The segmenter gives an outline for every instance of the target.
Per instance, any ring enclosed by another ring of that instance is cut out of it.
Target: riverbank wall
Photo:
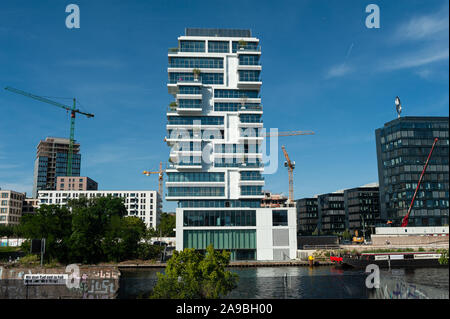
[[[72,271],[68,272],[66,267],[51,267],[53,268],[42,267],[0,266],[0,299],[115,299],[119,288],[120,270],[115,266],[104,266],[78,265],[79,272],[76,276]],[[41,283],[25,284],[26,275],[65,275],[70,279],[76,278],[69,283],[65,281],[57,284]]]

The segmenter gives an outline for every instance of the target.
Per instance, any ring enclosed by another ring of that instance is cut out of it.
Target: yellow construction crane
[[[158,192],[160,196],[161,200],[163,200],[163,177],[165,170],[162,169],[162,162],[160,162],[159,171],[143,171],[143,174],[147,176],[149,176],[153,174],[158,174],[159,176],[159,188]]]
[[[288,203],[291,204],[293,203],[293,171],[295,168],[295,161],[291,161],[286,150],[284,146],[282,146],[282,149],[286,160],[284,164],[288,169],[289,181],[289,194]]]
[[[288,169],[289,183],[289,191],[288,204],[292,204],[294,202],[293,197],[294,199],[293,180],[293,171],[295,167],[295,161],[291,161],[286,150],[284,146],[282,146],[282,149],[286,160],[284,164]],[[269,133],[263,134],[264,137],[272,137],[284,136],[307,135],[312,135],[316,134],[312,131],[285,131],[287,132],[283,132]]]

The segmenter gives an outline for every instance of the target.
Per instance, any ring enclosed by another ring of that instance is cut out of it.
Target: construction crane
[[[20,94],[30,98],[62,108],[71,113],[70,124],[70,132],[69,147],[67,165],[67,176],[72,176],[72,167],[73,151],[74,139],[75,121],[76,113],[82,114],[89,118],[94,117],[94,114],[87,113],[83,112],[76,108],[76,100],[77,99],[73,98],[73,106],[71,107],[48,99],[43,97],[39,96],[17,89],[9,87],[7,87],[4,89],[15,93]]]
[[[147,176],[149,176],[153,174],[158,174],[159,176],[159,188],[158,192],[162,201],[163,197],[163,177],[165,170],[162,169],[162,162],[160,162],[159,169],[159,171],[143,171],[143,174]]]
[[[288,203],[291,204],[293,203],[293,171],[295,168],[295,161],[291,161],[286,150],[284,146],[282,146],[282,149],[286,160],[284,164],[288,169],[289,181],[289,192]]]
[[[294,194],[293,185],[293,171],[295,167],[295,161],[291,161],[286,150],[284,146],[282,146],[282,149],[286,160],[284,164],[288,169],[289,183],[289,192],[288,203],[291,204],[293,203]],[[264,137],[273,137],[285,136],[308,135],[312,135],[316,134],[312,131],[287,131],[283,132],[267,133],[263,134]]]
[[[408,226],[409,216],[413,206],[415,199],[424,175],[426,171],[428,164],[436,144],[439,138],[435,138],[431,149],[425,164],[422,172],[419,179],[417,186],[410,205],[407,213],[404,217],[402,221],[401,227],[406,227]]]
[[[265,137],[275,137],[286,136],[305,135],[312,135],[316,134],[312,131],[288,131],[284,132],[277,132],[271,133],[273,132],[267,133],[263,133],[262,136]]]

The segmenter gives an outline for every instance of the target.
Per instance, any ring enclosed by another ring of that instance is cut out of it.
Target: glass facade
[[[389,220],[395,226],[399,226],[409,207],[427,158],[435,138],[439,139],[433,152],[421,185],[416,197],[409,219],[409,226],[439,226],[448,224],[449,202],[449,170],[448,158],[449,154],[448,117],[402,117],[385,124],[384,127],[376,130],[376,140],[380,194],[380,201],[381,217],[385,222]]]
[[[240,70],[239,73],[239,81],[251,82],[255,82],[260,81],[260,71],[246,70]]]
[[[194,82],[195,78],[194,73],[180,72],[170,72],[169,75],[169,83],[174,84],[178,83],[179,82]],[[203,84],[223,84],[223,73],[201,73],[199,76],[199,81]]]
[[[217,89],[215,90],[214,91],[214,97],[217,98],[245,98],[243,97],[250,98],[260,98],[259,93],[259,91],[253,90],[245,90],[225,89]]]
[[[229,42],[227,41],[210,41],[212,40],[208,41],[208,52],[217,53],[229,53]]]
[[[168,187],[168,196],[180,196],[178,197],[195,196],[204,197],[211,196],[209,197],[218,196],[224,196],[224,187]]]
[[[192,124],[201,125],[223,125],[224,123],[224,119],[223,117],[213,116],[208,117],[204,116],[182,116],[184,117],[176,116],[169,116],[168,119],[168,125],[194,125]]]
[[[199,58],[173,57],[169,57],[169,67],[174,68],[223,68],[223,58]]]
[[[180,86],[178,90],[178,94],[201,94],[201,90],[199,86],[190,86],[182,85],[184,86]]]
[[[183,208],[230,208],[228,207],[235,208],[257,208],[261,207],[261,200],[179,200],[178,203],[178,207]]]
[[[273,210],[272,215],[273,215],[272,218],[273,226],[288,226],[288,214],[287,210]]]
[[[240,55],[239,58],[239,65],[259,65],[259,55],[249,55],[245,54],[247,55]]]
[[[297,217],[298,221],[297,223],[298,233],[301,235],[311,235],[318,227],[318,203],[317,198],[304,198],[297,201]]]
[[[202,210],[198,211],[192,210],[184,210],[184,226],[192,227],[207,226],[256,226],[256,210],[221,210],[208,211]]]
[[[246,42],[242,47],[245,49],[243,50],[252,51],[259,51],[258,42]],[[239,46],[239,41],[233,41],[232,44],[232,52],[235,53],[236,53],[241,46],[240,44]]]
[[[236,112],[241,109],[259,110],[263,109],[261,105],[257,103],[247,103],[241,104],[243,103],[223,102],[215,102],[214,105],[214,111],[227,112]]]
[[[344,196],[346,216],[348,220],[349,231],[353,234],[358,230],[358,234],[365,237],[375,233],[375,227],[379,227],[383,224],[380,217],[379,192],[379,187],[361,187],[350,189],[344,191]]]
[[[198,250],[204,250],[212,243],[215,249],[228,250],[232,253],[231,259],[237,260],[242,259],[249,259],[247,260],[255,259],[256,245],[256,230],[250,230],[242,229],[236,230],[225,229],[221,230],[184,230],[183,237],[184,248],[194,248]]]
[[[178,201],[177,220],[181,220],[183,224],[177,226],[177,250],[190,247],[203,252],[209,244],[213,244],[215,249],[225,249],[230,251],[232,260],[256,259],[256,208],[261,208],[262,188],[264,181],[260,171],[262,167],[261,139],[255,138],[260,134],[251,123],[262,123],[259,85],[249,83],[246,89],[239,89],[243,85],[234,79],[240,74],[241,81],[252,81],[260,76],[260,71],[252,71],[261,67],[243,67],[238,70],[238,65],[260,65],[258,41],[251,41],[245,44],[243,51],[254,50],[255,52],[236,53],[240,48],[241,36],[232,40],[221,38],[221,34],[238,35],[250,30],[188,29],[193,34],[214,34],[201,40],[187,36],[180,38],[178,50],[169,50],[168,92],[176,99],[177,107],[172,106],[167,113],[168,123],[166,141],[171,148],[170,161],[175,164],[168,164],[167,175],[167,200]],[[206,150],[210,161],[183,151],[197,151]],[[200,164],[187,166],[198,158]],[[200,74],[194,74],[190,69],[200,69]],[[205,125],[216,125],[221,127],[202,127]],[[174,72],[171,68],[180,68],[179,72]],[[240,69],[254,69],[248,72]],[[180,96],[191,94],[199,96]],[[249,130],[240,130],[246,126]],[[244,134],[250,138],[239,135]]]
[[[202,108],[202,100],[198,99],[179,99],[178,102],[178,108]]]
[[[168,178],[168,182],[224,182],[224,172],[189,172],[171,173],[167,173]]]
[[[321,233],[327,234],[340,233],[344,231],[348,228],[346,218],[344,200],[344,193],[330,193],[318,196],[318,214],[319,218],[318,223],[318,227]]]
[[[180,43],[180,51],[183,52],[205,52],[205,41],[182,40],[181,40]]]

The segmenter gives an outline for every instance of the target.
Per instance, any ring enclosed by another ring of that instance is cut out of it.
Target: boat
[[[448,267],[448,265],[442,265],[439,263],[440,253],[432,252],[392,252],[388,253],[363,253],[355,255],[344,255],[336,263],[354,268],[366,268],[369,264],[374,264],[381,268],[407,268],[430,267]]]

